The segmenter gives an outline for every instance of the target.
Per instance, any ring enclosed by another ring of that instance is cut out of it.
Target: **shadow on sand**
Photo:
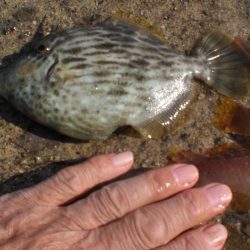
[[[80,158],[78,159],[69,161],[55,162],[48,165],[35,170],[14,176],[0,184],[0,195],[1,195],[19,190],[25,188],[30,187],[50,177],[55,174],[62,169],[66,167],[84,162],[87,158]],[[110,183],[119,180],[124,179],[141,174],[142,173],[148,171],[148,169],[133,169],[131,170],[125,174],[109,182],[107,182],[104,184]],[[93,190],[99,189],[101,186],[105,185],[103,184],[98,186]]]

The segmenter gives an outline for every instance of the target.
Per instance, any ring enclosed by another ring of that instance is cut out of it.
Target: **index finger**
[[[130,169],[132,165],[133,161],[133,155],[130,151],[117,154],[100,155],[91,158],[85,162],[71,167],[67,167],[60,171],[56,174],[47,180],[41,183],[36,186],[22,191],[22,195],[26,197],[28,201],[35,202],[39,204],[50,205],[63,205],[71,200],[76,198],[95,186],[99,184],[112,179],[124,173]]]

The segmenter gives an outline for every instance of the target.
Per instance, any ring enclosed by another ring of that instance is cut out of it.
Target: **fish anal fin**
[[[187,110],[191,110],[195,101],[195,96],[197,89],[195,88],[191,88],[190,91],[179,96],[172,105],[166,105],[166,108],[164,109],[156,115],[152,116],[152,118],[146,119],[142,122],[138,124],[132,126],[141,134],[143,138],[148,139],[152,138],[157,139],[165,137],[167,134],[171,134],[175,132],[176,128],[181,127],[186,121],[188,117],[190,112],[186,112]],[[144,116],[146,117],[150,115],[145,112]]]
[[[163,126],[158,122],[155,120],[149,120],[151,121],[147,121],[138,125],[133,126],[134,129],[140,134],[141,138],[146,139],[159,139],[163,137],[166,133],[164,126]]]
[[[131,137],[137,138],[141,138],[142,137],[140,132],[135,129],[135,128],[131,126],[128,126],[124,125],[126,126],[121,126],[116,129],[113,133],[113,134],[124,135]]]

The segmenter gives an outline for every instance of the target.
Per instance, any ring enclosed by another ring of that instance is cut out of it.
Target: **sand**
[[[73,163],[81,161],[95,154],[111,152],[120,152],[126,150],[132,150],[136,157],[135,168],[157,168],[163,166],[169,162],[169,149],[173,147],[191,150],[200,154],[211,148],[231,141],[231,137],[213,126],[214,109],[218,100],[218,95],[206,86],[201,84],[199,91],[197,103],[192,109],[188,118],[183,124],[163,139],[145,141],[139,138],[135,138],[122,135],[115,135],[104,141],[81,142],[70,139],[37,124],[18,112],[2,99],[0,99],[0,190],[1,194],[33,185],[53,174],[60,169]],[[44,18],[43,25],[44,33],[92,24],[101,21],[118,13],[124,13],[131,20],[145,20],[162,33],[167,44],[172,48],[181,53],[189,53],[197,41],[210,31],[216,29],[222,30],[233,36],[239,35],[250,39],[250,0],[204,0],[200,1],[184,0],[168,1],[158,0],[138,1],[108,0],[57,0],[53,1],[39,0],[0,0],[0,58],[3,64],[9,60],[7,56],[17,53],[31,39]],[[239,213],[231,210],[217,219],[224,223],[230,229],[230,238],[225,249],[238,249],[239,244],[242,250],[250,249],[250,213]]]

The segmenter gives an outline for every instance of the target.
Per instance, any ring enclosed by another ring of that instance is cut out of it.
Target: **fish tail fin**
[[[246,97],[250,95],[250,52],[249,48],[250,44],[249,42],[243,42],[239,40],[231,38],[225,34],[219,31],[215,31],[207,35],[200,43],[197,47],[195,53],[199,56],[204,58],[206,62],[208,68],[208,72],[207,83],[220,93],[241,102],[245,100]]]

